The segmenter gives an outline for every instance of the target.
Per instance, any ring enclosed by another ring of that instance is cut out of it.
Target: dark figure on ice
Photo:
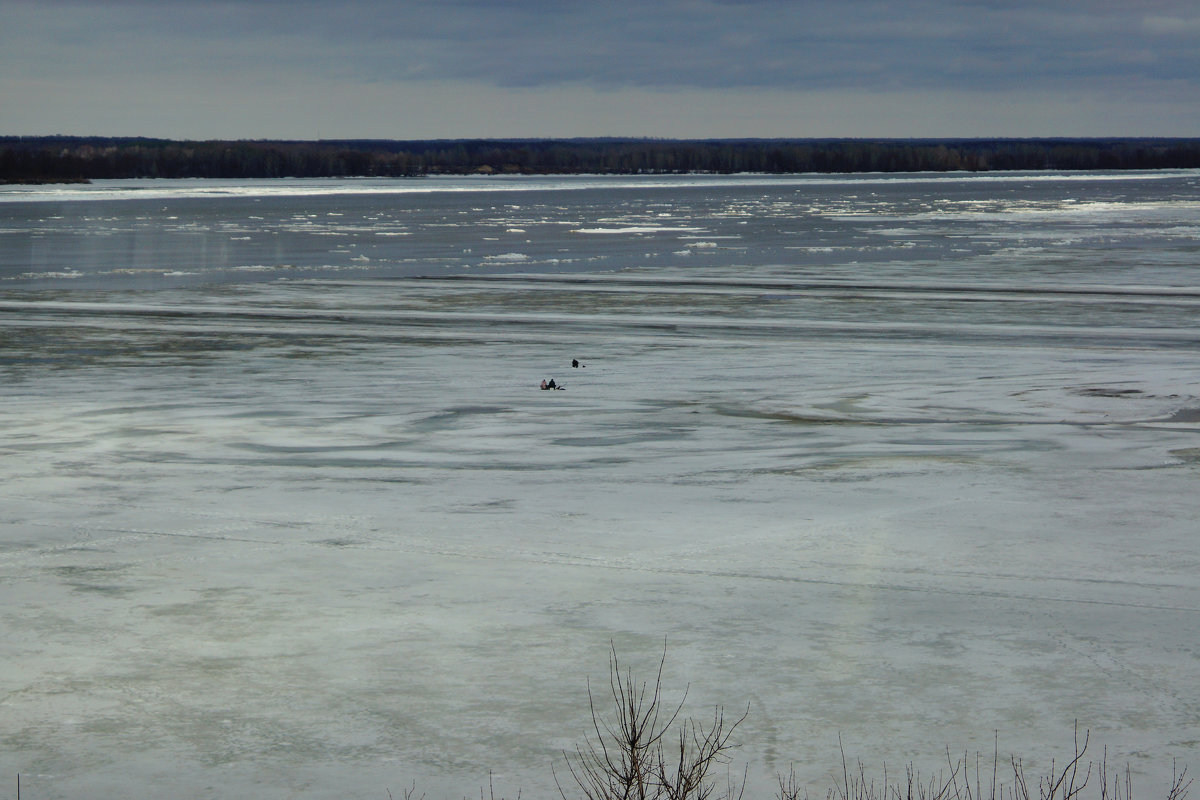
[[[582,366],[587,366],[585,365],[581,365],[579,361],[577,359],[573,359],[571,363],[572,367],[574,368],[578,368]]]

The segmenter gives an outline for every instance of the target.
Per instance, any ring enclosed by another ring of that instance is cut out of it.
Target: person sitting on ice
[[[546,390],[550,388],[551,388],[548,384],[546,378],[541,381],[540,387],[542,390]]]

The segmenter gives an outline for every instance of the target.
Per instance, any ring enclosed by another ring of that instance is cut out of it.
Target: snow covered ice
[[[413,784],[431,798],[472,796],[491,780],[498,796],[556,796],[551,769],[588,731],[587,682],[605,678],[609,643],[646,678],[667,646],[665,687],[696,716],[749,706],[733,768],[748,767],[748,797],[769,797],[790,765],[817,797],[840,771],[838,740],[869,767],[941,769],[947,750],[1018,753],[1031,774],[1070,754],[1075,720],[1116,765],[1131,764],[1140,795],[1165,789],[1173,763],[1200,765],[1200,449],[1199,332],[1200,174],[715,177],[299,182],[120,182],[81,187],[7,187],[0,196],[0,771],[33,797],[385,797]],[[551,376],[567,391],[537,390]]]

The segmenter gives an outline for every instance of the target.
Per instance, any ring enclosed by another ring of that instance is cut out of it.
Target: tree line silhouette
[[[633,139],[469,139],[459,140],[181,141],[145,138],[0,136],[0,183],[80,182],[119,178],[232,178],[409,177],[444,174],[532,174],[823,173],[1031,170],[1120,170],[1200,167],[1200,139],[1160,138],[960,139],[729,139],[707,140]]]

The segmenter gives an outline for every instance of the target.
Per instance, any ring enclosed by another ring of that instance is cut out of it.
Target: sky
[[[494,0],[0,0],[0,135],[134,135],[181,139],[270,139],[638,136],[675,138],[770,137],[1200,136],[1200,2],[1191,0]]]

